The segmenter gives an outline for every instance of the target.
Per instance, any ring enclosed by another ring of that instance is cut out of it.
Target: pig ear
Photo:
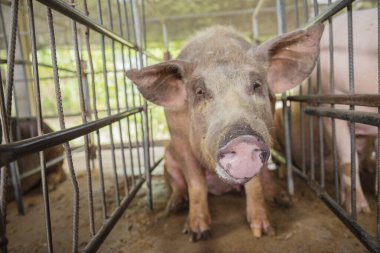
[[[320,49],[319,47],[320,39],[322,35],[324,27],[323,24],[317,24],[305,30],[300,30],[279,36],[267,42],[260,46],[255,50],[255,55],[265,53],[265,59],[267,62],[267,76],[268,84],[271,90],[276,93],[283,92],[294,87],[299,84],[310,75],[318,59]]]
[[[135,83],[139,90],[146,99],[156,104],[167,108],[174,109],[182,107],[185,103],[187,95],[186,91],[185,82],[186,76],[188,76],[192,70],[192,64],[184,61],[176,60],[172,60],[166,62],[146,67],[139,70],[133,69],[126,71],[127,77]]]

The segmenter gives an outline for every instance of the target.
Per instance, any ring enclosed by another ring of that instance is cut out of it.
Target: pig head
[[[261,169],[269,157],[271,141],[270,132],[272,125],[272,108],[271,101],[275,92],[282,92],[299,84],[312,72],[319,54],[319,42],[323,29],[323,25],[316,25],[306,30],[301,30],[274,38],[259,46],[252,45],[230,28],[218,26],[201,32],[186,44],[177,59],[146,67],[139,70],[134,69],[127,71],[127,75],[137,86],[139,90],[146,99],[165,108],[165,112],[171,137],[171,141],[166,156],[170,168],[166,168],[174,178],[182,177],[182,186],[172,185],[173,190],[186,187],[190,206],[189,217],[187,224],[188,230],[198,239],[203,239],[204,232],[209,229],[209,217],[207,203],[207,183],[205,179],[205,170],[212,171],[229,184],[245,184],[247,195],[247,218],[255,235],[261,236],[261,230],[266,231],[269,226],[260,196],[261,189],[254,177],[260,174]]]

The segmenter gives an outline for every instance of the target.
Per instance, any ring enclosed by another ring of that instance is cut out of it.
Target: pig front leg
[[[192,155],[188,155],[185,159],[186,168],[183,172],[185,176],[186,182],[188,186],[189,204],[189,213],[187,221],[184,226],[183,233],[190,234],[189,240],[193,242],[200,240],[207,240],[210,236],[210,225],[211,221],[208,207],[207,198],[208,192],[207,187],[207,183],[205,174],[204,170],[198,162]]]
[[[340,129],[336,133],[336,138],[337,152],[339,157],[340,163],[339,169],[340,171],[341,195],[341,205],[343,205],[347,211],[351,213],[351,151],[350,134],[349,127],[347,122],[342,120],[335,120],[336,129]],[[359,161],[357,152],[355,153],[356,167],[356,205],[356,209],[358,213],[362,212],[366,213],[370,213],[370,209],[367,201],[365,197],[361,186],[359,172]],[[331,120],[325,119],[325,125],[326,129],[332,137]]]
[[[265,234],[270,235],[274,235],[274,231],[272,228],[268,219],[264,201],[264,197],[261,184],[261,174],[249,180],[245,185],[246,196],[247,206],[247,220],[249,224],[254,237],[258,238]]]

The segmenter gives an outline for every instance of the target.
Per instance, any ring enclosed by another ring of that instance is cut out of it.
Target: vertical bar
[[[31,45],[32,53],[33,75],[34,79],[34,89],[36,101],[36,110],[37,130],[39,136],[43,134],[42,129],[42,107],[41,102],[40,89],[38,63],[37,51],[36,42],[36,36],[34,18],[33,2],[30,0],[28,0],[28,12],[30,32]],[[47,186],[46,171],[45,156],[42,150],[39,154],[41,169],[41,176],[43,196],[45,217],[45,226],[47,235],[47,244],[48,252],[53,252],[52,235],[49,198]]]
[[[285,91],[282,95],[283,107],[284,129],[284,133],[286,152],[286,156],[287,178],[287,185],[289,194],[292,195],[294,194],[294,186],[292,166],[291,143],[290,115],[289,108],[290,104],[288,105],[287,97]],[[282,34],[286,32],[286,23],[285,10],[284,1],[280,0],[276,0],[277,19],[278,29],[278,34]]]
[[[136,187],[136,182],[134,168],[134,162],[132,148],[133,150],[131,139],[131,131],[130,120],[128,116],[126,120],[127,122],[127,126],[128,130],[127,135],[128,133],[129,156],[130,156],[131,171],[132,177],[132,185]],[[129,28],[128,23],[129,25],[128,18],[128,14],[126,6],[126,1],[124,0],[123,3],[123,9],[125,14],[126,30],[126,36],[128,39],[130,35],[129,32]],[[125,99],[125,103],[126,109],[129,109],[128,93],[126,76],[124,74],[123,79]],[[122,46],[122,59],[123,71],[125,74],[126,68],[126,66],[124,46]],[[122,27],[120,27],[120,33],[122,36],[124,35]],[[130,54],[130,50],[128,47],[129,57],[129,61],[131,64]]]
[[[304,0],[303,2],[304,2],[303,8],[304,20],[305,25],[309,20],[308,5],[308,0]]]
[[[106,98],[107,116],[111,116],[111,110],[109,94],[109,89],[106,62],[107,64],[105,52],[106,51],[105,44],[105,36],[101,34],[101,38],[102,60],[103,66],[104,86]],[[114,177],[115,191],[115,202],[117,206],[120,206],[120,200],[119,185],[117,172],[116,167],[115,147],[114,143],[113,134],[112,124],[110,125],[109,126],[109,131],[111,146],[112,165]],[[97,1],[98,5],[98,10],[99,20],[100,24],[103,24],[102,11],[101,4],[99,0]]]
[[[86,26],[85,36],[87,51],[89,61],[91,77],[91,87],[92,91],[93,107],[95,116],[95,120],[98,120],[97,100],[96,96],[95,79],[95,74],[90,43],[90,29]],[[97,144],[97,155],[99,163],[100,176],[101,188],[101,197],[102,209],[103,219],[104,221],[107,217],[106,197],[105,192],[104,179],[103,164],[101,148],[100,134],[100,130],[96,130]],[[87,17],[89,14],[87,3],[87,0],[85,0],[84,3],[84,7]]]
[[[7,117],[3,119],[7,122],[8,129],[11,129],[10,123],[12,108],[12,98],[13,88],[14,74],[14,70],[16,43],[17,34],[18,14],[18,10],[19,0],[12,0],[11,9],[11,33],[8,44],[9,48],[8,47],[7,64],[7,76],[6,83],[7,93],[6,100],[7,98],[6,116]]]
[[[142,175],[141,168],[140,146],[140,145],[137,120],[137,116],[135,113],[134,118],[135,127],[134,125],[135,132],[136,148],[136,149],[138,161],[138,166],[139,176],[141,176]],[[131,14],[132,26],[133,34],[135,38],[135,44],[137,40],[137,38],[136,31],[134,23],[135,17],[134,18],[133,4],[133,0],[130,0],[131,10]],[[136,94],[135,87],[131,82],[132,92],[132,99],[133,107],[136,107]],[[135,67],[137,68],[139,67],[138,60],[137,56],[135,51]],[[132,65],[132,60],[130,55],[129,59],[129,63],[131,67]],[[129,35],[129,28],[127,34]]]
[[[377,161],[376,165],[377,165],[376,171],[377,179],[377,215],[376,219],[377,227],[377,232],[376,237],[379,242],[380,238],[380,196],[379,192],[380,182],[380,128],[378,128],[377,142],[377,146],[376,155]],[[377,1],[378,19],[378,27],[377,25],[378,31],[377,29],[378,35],[378,93],[380,93],[380,0]],[[379,106],[378,111],[380,114],[380,108]]]
[[[295,16],[294,15],[295,21],[294,19],[295,24],[295,28],[299,28],[300,24],[299,15],[299,5],[298,0],[294,0],[294,4]]]
[[[118,121],[118,125],[120,138],[121,146],[121,150],[123,169],[124,176],[125,190],[126,196],[128,193],[129,187],[128,182],[128,178],[126,170],[125,154],[124,150],[125,150],[122,133],[121,121]],[[119,91],[117,76],[116,62],[115,47],[115,42],[112,40],[111,44],[112,56],[114,72],[114,78],[115,86],[116,100],[117,112],[120,113]],[[110,25],[111,30],[113,30],[113,23],[111,5],[110,0],[107,1],[108,5],[108,17]],[[120,21],[120,4],[121,3],[117,2],[118,11],[119,19]]]
[[[351,151],[351,206],[352,212],[351,216],[354,221],[356,220],[356,158],[355,135],[355,123],[350,121],[350,129]],[[348,31],[348,40],[349,76],[349,90],[352,95],[354,92],[354,80],[353,49],[352,14],[352,5],[351,3],[347,5]],[[350,110],[354,110],[356,108],[352,105],[350,105]]]
[[[73,188],[73,197],[74,201],[73,208],[73,224],[72,247],[72,252],[78,252],[78,240],[79,218],[79,188],[73,164],[70,145],[67,141],[64,145],[64,148]],[[51,9],[47,8],[48,25],[50,38],[51,48],[51,54],[54,80],[56,96],[56,100],[58,112],[59,117],[60,129],[65,129],[65,123],[62,103],[62,99],[60,86],[59,79],[59,75],[57,63],[55,36],[54,30],[53,17]]]
[[[82,64],[80,58],[79,51],[78,34],[76,22],[72,19],[72,27],[73,41],[74,45],[76,66],[78,86],[80,98],[80,104],[82,121],[83,125],[87,123],[85,103],[83,83],[82,80],[83,74],[82,68]],[[89,208],[89,216],[90,234],[92,237],[95,233],[94,216],[93,200],[92,178],[90,166],[89,147],[89,135],[85,135],[84,138],[85,161],[87,180],[87,193]],[[74,0],[70,0],[70,2],[74,9]]]
[[[152,192],[151,179],[150,165],[149,142],[149,136],[148,107],[148,103],[144,98],[144,102],[143,106],[144,110],[142,114],[143,134],[144,165],[145,169],[145,174],[147,190],[147,205],[148,209],[153,210]],[[136,34],[136,38],[139,38],[136,41],[138,48],[141,48],[142,43],[141,42],[141,29],[139,21],[139,17],[137,7],[132,0],[132,5],[133,21]],[[142,54],[140,50],[139,52],[140,64],[141,68],[143,64]]]
[[[337,203],[340,203],[340,191],[339,170],[336,143],[336,133],[335,120],[331,118],[332,139],[333,161],[334,174],[335,184],[335,198]],[[333,95],[335,92],[335,87],[334,66],[334,50],[333,29],[333,21],[331,17],[328,19],[329,25],[329,40],[330,74],[330,93]],[[333,109],[336,106],[333,104],[330,105]],[[328,2],[329,6],[331,4],[331,0],[329,0]]]
[[[8,166],[4,166],[0,168],[0,248],[2,251],[4,253],[8,252],[7,247],[8,241],[6,237],[6,191],[7,181],[8,175],[7,170],[9,170]],[[4,141],[5,143],[9,143],[9,136],[6,119],[6,108],[3,87],[1,72],[0,70],[0,113],[1,117],[0,124],[1,124]]]

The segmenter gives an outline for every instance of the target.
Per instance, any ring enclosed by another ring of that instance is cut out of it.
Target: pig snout
[[[269,158],[270,152],[269,148],[261,137],[249,131],[249,133],[237,136],[226,134],[231,137],[222,141],[217,154],[217,164],[218,162],[217,170],[218,174],[229,183],[233,183],[244,184],[259,173],[261,168]]]

